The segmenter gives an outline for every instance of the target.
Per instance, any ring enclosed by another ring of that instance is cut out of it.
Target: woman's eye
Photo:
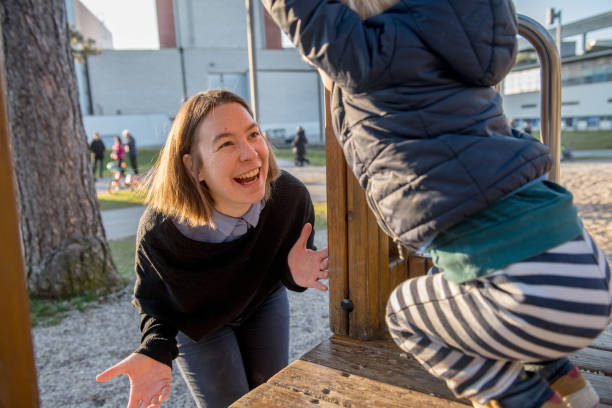
[[[219,149],[224,148],[224,147],[228,147],[232,145],[232,142],[228,141],[227,141],[223,143],[219,146],[218,150]]]
[[[252,138],[256,138],[262,135],[261,134],[260,132],[254,132],[250,134],[251,139]]]

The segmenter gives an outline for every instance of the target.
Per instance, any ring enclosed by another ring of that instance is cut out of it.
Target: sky
[[[158,48],[159,44],[156,19],[155,0],[80,0],[89,10],[102,20],[113,35],[114,47],[118,49],[140,48],[145,49]],[[533,18],[546,27],[545,23],[546,9],[550,7],[562,10],[562,20],[563,24],[612,10],[612,2],[608,0],[551,0],[547,1],[539,0],[514,0],[518,12]],[[590,34],[589,38],[595,38],[599,37],[612,38],[612,30],[605,30]]]
[[[113,46],[117,49],[154,49],[159,48],[159,43],[157,27],[157,18],[155,6],[155,0],[80,0],[93,14],[100,19],[111,32],[113,36]]]

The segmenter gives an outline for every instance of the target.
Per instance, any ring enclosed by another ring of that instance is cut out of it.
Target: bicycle
[[[139,176],[132,171],[126,174],[125,173],[126,164],[127,163],[123,162],[120,170],[115,162],[112,161],[107,163],[107,167],[113,174],[111,179],[108,185],[108,192],[111,194],[115,194],[122,189],[137,190],[140,184],[139,181]]]

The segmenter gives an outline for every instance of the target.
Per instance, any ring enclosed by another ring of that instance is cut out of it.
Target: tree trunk
[[[113,263],[102,224],[79,103],[73,59],[71,55],[64,0],[1,0],[0,5],[0,22],[2,30],[0,56],[5,64],[7,82],[10,130],[12,135],[11,146],[15,170],[22,245],[30,294],[42,297],[64,297],[87,292],[106,293],[120,288],[122,283]]]

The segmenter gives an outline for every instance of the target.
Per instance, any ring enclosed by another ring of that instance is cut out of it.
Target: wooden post
[[[342,151],[336,140],[332,127],[329,100],[330,95],[328,90],[325,90],[324,98],[325,112],[326,178],[329,260],[330,288],[330,328],[336,335],[349,336],[348,312],[341,307],[341,302],[349,297],[347,253],[347,215],[346,211],[347,193],[347,168]]]
[[[330,327],[335,334],[360,340],[371,340],[386,336],[387,331],[384,319],[387,300],[391,291],[401,282],[409,277],[422,275],[431,264],[425,258],[413,257],[407,262],[401,259],[397,248],[379,227],[374,216],[369,209],[364,192],[352,172],[347,165],[332,128],[329,101],[329,91],[325,91],[325,115],[328,233],[330,270]]]
[[[0,248],[0,310],[2,314],[3,326],[0,338],[0,407],[38,407],[38,395],[31,337],[28,300],[19,235],[12,165],[9,143],[9,128],[4,70],[0,68],[0,196],[0,213],[2,217],[0,224],[0,234],[2,241]],[[0,67],[4,67],[4,61],[0,59]]]

